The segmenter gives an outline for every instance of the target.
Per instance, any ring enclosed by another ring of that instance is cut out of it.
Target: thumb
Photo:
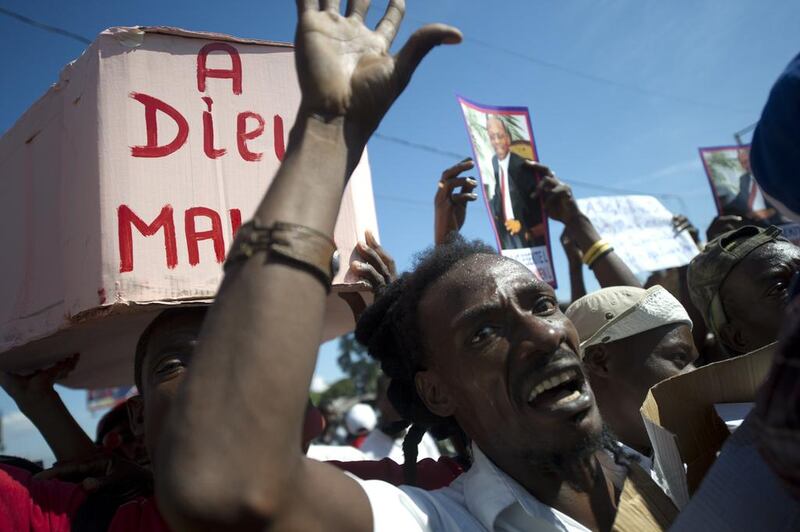
[[[395,74],[400,90],[404,89],[417,67],[432,48],[442,44],[459,44],[463,38],[461,32],[456,28],[442,24],[431,24],[418,29],[408,40],[397,55],[396,60]]]

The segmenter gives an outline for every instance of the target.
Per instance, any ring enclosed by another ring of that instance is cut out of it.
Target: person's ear
[[[436,415],[442,417],[450,417],[455,411],[455,403],[447,385],[443,382],[436,371],[430,370],[423,370],[416,373],[415,378],[415,385],[418,394],[429,410]]]
[[[742,328],[738,327],[728,321],[722,325],[718,331],[719,335],[719,339],[725,349],[734,353],[746,353],[750,351],[748,344],[748,340],[743,332]]]
[[[607,347],[601,344],[585,347],[584,354],[583,363],[589,373],[601,378],[608,378],[610,374],[609,365],[609,353]]]
[[[126,405],[131,432],[138,437],[143,435],[145,430],[144,417],[144,405],[141,395],[137,395],[130,398],[126,401]]]

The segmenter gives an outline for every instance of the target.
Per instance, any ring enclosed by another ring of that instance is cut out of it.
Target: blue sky
[[[609,194],[609,188],[660,195],[668,209],[686,214],[703,232],[714,214],[713,202],[696,147],[734,143],[732,134],[756,121],[774,78],[800,49],[800,4],[795,0],[575,0],[547,1],[407,0],[408,15],[397,42],[401,43],[419,24],[440,21],[458,26],[466,35],[463,45],[435,50],[417,73],[410,86],[381,125],[378,133],[466,156],[471,153],[455,94],[488,104],[529,106],[540,158],[567,182],[571,180],[577,197]],[[42,1],[3,1],[2,7],[91,38],[107,26],[162,25],[291,42],[296,18],[292,0],[210,2],[204,1]],[[403,269],[409,267],[413,254],[432,243],[433,196],[440,172],[460,159],[374,137],[369,146],[381,239]],[[86,48],[78,42],[33,28],[0,14],[0,68],[0,130],[5,131],[57,78],[59,70]],[[44,443],[4,393],[0,392],[6,453],[50,459]],[[98,418],[85,411],[85,392],[60,389],[69,407],[92,436]],[[476,202],[469,210],[464,235],[492,240],[485,208]],[[336,377],[335,344],[323,345],[317,374],[328,381]],[[554,250],[560,297],[569,297],[565,258],[556,240]],[[376,0],[368,20],[375,22],[387,0]],[[557,240],[562,228],[552,223],[551,234]]]

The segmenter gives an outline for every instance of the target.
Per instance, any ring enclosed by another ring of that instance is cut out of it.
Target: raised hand
[[[548,167],[537,162],[531,161],[526,161],[529,170],[540,176],[540,180],[535,191],[532,196],[532,199],[542,198],[548,216],[553,219],[562,223],[569,224],[580,212],[570,187],[559,180]]]
[[[446,170],[442,173],[434,200],[435,212],[434,229],[435,243],[439,245],[445,242],[448,234],[459,231],[463,225],[465,220],[467,203],[476,200],[477,196],[473,191],[477,185],[477,181],[471,177],[461,177],[460,173],[474,168],[474,163],[470,158]]]
[[[435,46],[441,44],[454,44],[461,41],[461,34],[457,29],[441,24],[426,25],[412,35],[397,55],[391,55],[389,50],[398,30],[405,11],[405,2],[401,0],[390,0],[384,16],[373,31],[363,23],[370,4],[370,0],[349,0],[345,16],[339,13],[340,0],[322,0],[322,10],[319,0],[297,0],[298,22],[296,37],[296,63],[302,95],[301,109],[328,120],[343,116],[353,128],[358,140],[364,142],[375,129],[386,112],[408,83],[414,71],[425,56]]]
[[[38,370],[28,375],[20,375],[8,372],[0,372],[0,386],[12,397],[23,412],[33,407],[39,406],[41,402],[56,398],[53,387],[55,382],[64,378],[76,367],[80,355],[75,354],[58,362],[49,368]]]
[[[371,232],[367,231],[365,234],[365,242],[360,242],[357,246],[357,251],[363,260],[357,259],[351,262],[351,267],[360,277],[371,285],[373,292],[378,292],[383,289],[397,277],[395,262],[389,253],[385,251]]]

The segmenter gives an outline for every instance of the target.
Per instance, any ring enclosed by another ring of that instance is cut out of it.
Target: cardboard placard
[[[689,263],[700,251],[687,231],[677,233],[672,222],[673,214],[654,197],[641,195],[626,195],[585,198],[577,200],[580,209],[591,221],[602,237],[613,245],[615,251],[630,269],[635,272],[650,272],[683,266]]]
[[[81,352],[81,361],[66,384],[95,388],[131,384],[133,350],[141,329],[162,309],[170,305],[211,302],[221,279],[224,256],[238,227],[252,215],[279,166],[300,99],[291,45],[165,28],[114,28],[104,31],[81,57],[63,69],[59,81],[19,119],[0,141],[0,161],[4,174],[0,203],[3,280],[0,287],[0,368],[20,371],[42,366],[74,352]],[[353,328],[353,313],[336,293],[366,288],[346,275],[355,244],[366,230],[378,231],[366,153],[346,189],[334,235],[342,264],[329,299],[324,338],[332,338]]]
[[[765,380],[773,359],[776,342],[751,353],[705,366],[691,372],[668,379],[651,388],[641,409],[642,416],[655,454],[655,464],[668,485],[672,498],[681,509],[685,506],[716,458],[718,452],[730,433],[725,423],[716,413],[715,405],[719,403],[753,402],[758,389]]]

